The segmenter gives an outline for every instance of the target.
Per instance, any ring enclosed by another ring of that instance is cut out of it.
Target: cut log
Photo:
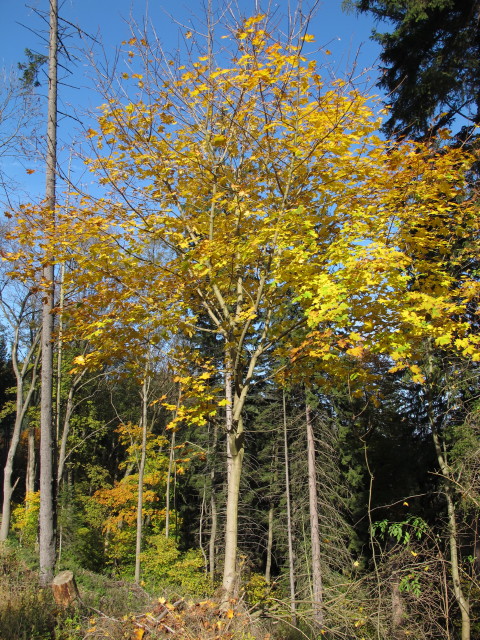
[[[60,573],[55,577],[52,583],[52,588],[55,601],[61,607],[66,608],[71,605],[80,598],[76,583],[72,571],[67,570]]]

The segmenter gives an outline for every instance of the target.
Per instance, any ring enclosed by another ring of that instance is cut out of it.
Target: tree
[[[112,96],[103,107],[97,129],[89,132],[98,152],[89,165],[111,192],[104,200],[83,199],[76,211],[60,214],[47,231],[60,259],[74,258],[76,269],[66,276],[85,290],[84,302],[65,306],[78,335],[89,340],[94,350],[85,357],[85,366],[94,366],[109,351],[128,348],[142,332],[161,331],[167,336],[205,331],[217,340],[223,351],[221,361],[176,348],[171,360],[178,363],[184,403],[175,420],[204,427],[223,405],[228,484],[223,587],[226,604],[236,591],[237,574],[238,504],[245,443],[244,408],[252,384],[263,377],[265,357],[273,352],[300,368],[313,359],[334,376],[342,376],[349,357],[361,362],[366,353],[388,353],[399,367],[410,365],[416,346],[426,334],[475,354],[478,342],[457,315],[477,293],[477,283],[466,279],[460,288],[429,256],[430,249],[448,253],[453,219],[457,234],[473,228],[477,220],[471,200],[454,197],[466,191],[465,173],[472,161],[459,148],[439,153],[425,145],[407,143],[395,147],[374,135],[378,123],[368,99],[343,80],[326,86],[314,62],[304,53],[313,38],[308,33],[283,43],[269,33],[267,17],[257,16],[237,25],[230,36],[231,64],[216,63],[213,50],[186,69],[157,55],[145,36],[129,40],[129,57],[145,67],[124,80],[127,88],[142,94],[124,102]],[[421,231],[422,262],[414,265],[406,249],[419,241],[419,213],[425,221]],[[80,250],[70,242],[72,236],[89,240]],[[122,325],[123,344],[114,344],[117,326]],[[410,286],[416,268],[420,290]],[[356,385],[367,372],[360,365]],[[446,233],[439,244],[439,227]]]
[[[12,309],[11,305],[0,297],[0,306],[11,326],[13,334],[11,352],[11,360],[16,382],[15,420],[3,473],[3,496],[2,517],[0,531],[0,541],[6,541],[10,529],[11,501],[14,488],[12,484],[13,465],[26,415],[37,387],[38,372],[40,356],[39,342],[40,338],[40,330],[33,328],[31,338],[22,357],[20,353],[22,346],[22,332],[25,328],[25,319],[31,327],[35,327],[33,315],[35,315],[35,307],[31,305],[32,295],[30,291],[24,291],[17,310]],[[12,291],[9,291],[10,303],[12,302]]]
[[[379,85],[388,94],[389,116],[383,127],[387,133],[399,136],[430,136],[443,127],[463,125],[462,139],[475,133],[473,128],[480,123],[480,52],[479,25],[480,5],[478,0],[400,0],[392,2],[388,0],[353,0],[343,3],[360,11],[372,13],[377,20],[387,21],[394,28],[386,33],[374,32],[373,38],[379,42],[383,49],[380,58],[385,65]]]
[[[54,317],[53,313],[54,303],[54,253],[45,253],[42,277],[43,292],[42,309],[41,366],[40,459],[40,543],[40,582],[43,587],[52,581],[56,555],[55,544],[55,504],[54,457],[55,445],[52,396],[53,398],[53,339]],[[47,218],[54,223],[56,202],[57,120],[57,85],[58,23],[58,0],[50,0],[50,29],[49,50],[47,132],[46,179],[46,190],[45,207]]]
[[[36,130],[38,123],[38,100],[33,91],[31,86],[27,84],[12,71],[0,70],[0,158],[13,158],[23,164],[28,172],[33,172],[26,162],[31,161],[36,152],[31,142],[36,138]],[[14,206],[14,193],[19,189],[3,166],[0,172],[0,189],[2,193],[2,200],[12,207]],[[1,228],[2,235],[7,229]]]

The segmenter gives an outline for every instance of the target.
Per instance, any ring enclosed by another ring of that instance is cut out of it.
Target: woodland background
[[[32,171],[32,158],[46,163],[45,200],[27,195],[4,170],[0,296],[0,428],[2,480],[0,637],[5,638],[289,638],[468,639],[480,637],[479,454],[478,333],[478,130],[480,114],[480,3],[476,0],[356,0],[344,8],[377,16],[384,100],[370,96],[355,69],[340,79],[328,65],[330,50],[317,46],[308,25],[311,15],[301,3],[288,12],[207,5],[197,25],[179,28],[181,45],[174,54],[163,51],[158,25],[131,23],[132,37],[123,43],[116,66],[109,68],[91,55],[94,44],[79,26],[64,22],[55,0],[37,13],[49,26],[49,49],[27,52],[18,69],[3,74],[1,89],[0,153]],[[100,108],[79,121],[84,130],[82,151],[71,149],[71,162],[83,161],[88,177],[76,182],[58,155],[58,71],[88,59]],[[64,610],[53,601],[49,586],[55,573],[73,570],[82,599]]]

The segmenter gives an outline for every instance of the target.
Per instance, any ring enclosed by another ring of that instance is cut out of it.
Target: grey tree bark
[[[142,416],[142,437],[141,454],[138,473],[138,489],[137,512],[136,542],[135,563],[135,581],[138,585],[140,581],[141,559],[142,534],[143,516],[143,484],[146,460],[146,449],[148,422],[148,401],[150,378],[145,370],[145,375],[143,380],[141,394]]]
[[[172,477],[175,461],[175,446],[176,434],[175,427],[172,431],[170,447],[168,471],[167,471],[166,494],[166,509],[165,532],[165,537],[168,538],[170,534],[170,505],[171,501],[170,497],[171,489]],[[177,402],[176,415],[181,402],[182,393],[181,386],[179,386],[178,397]]]
[[[12,350],[12,363],[16,380],[16,410],[14,427],[8,450],[4,471],[2,518],[0,529],[0,542],[5,541],[9,535],[11,514],[11,500],[14,488],[12,481],[14,457],[19,443],[22,427],[36,387],[40,354],[39,344],[40,332],[36,335],[23,362],[19,363],[18,354],[20,325],[27,296],[24,300],[18,321],[16,325]],[[30,372],[30,381],[26,389],[27,377]]]
[[[320,537],[318,513],[318,500],[317,489],[316,466],[315,444],[311,412],[311,408],[307,401],[306,409],[307,448],[308,468],[309,506],[312,564],[312,581],[313,611],[314,621],[317,626],[323,626],[323,599],[322,576],[320,550]]]
[[[45,586],[52,581],[55,563],[55,495],[54,472],[54,451],[55,445],[52,397],[53,383],[54,271],[52,256],[46,255],[43,270],[42,339],[41,402],[40,425],[40,513],[39,517],[40,585]],[[56,193],[57,118],[58,19],[58,0],[50,0],[49,75],[47,125],[46,192],[45,206],[51,218],[55,219]]]
[[[287,424],[286,405],[285,391],[283,391],[283,418],[285,474],[286,496],[287,520],[288,553],[289,573],[290,597],[291,624],[296,625],[296,604],[294,554],[293,545],[293,534],[291,508],[290,480],[289,463],[288,434]]]
[[[209,574],[212,585],[214,583],[215,575],[215,551],[218,522],[218,513],[215,489],[215,462],[217,450],[218,436],[218,426],[216,421],[214,421],[212,450],[213,454],[212,467],[210,474],[211,484],[210,507],[210,518],[211,522],[209,540]]]
[[[272,480],[270,486],[270,504],[268,514],[268,525],[266,554],[265,581],[270,584],[271,576],[272,557],[273,545],[273,534],[274,512],[274,492],[278,482],[278,446],[276,441],[275,446],[274,455],[272,463],[273,467],[271,474]]]
[[[35,490],[36,470],[36,462],[35,439],[35,429],[32,425],[28,425],[28,448],[27,459],[26,482],[26,495],[32,494]]]

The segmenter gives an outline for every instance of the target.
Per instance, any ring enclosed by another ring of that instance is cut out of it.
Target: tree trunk
[[[447,502],[448,525],[449,533],[450,565],[453,584],[453,592],[461,613],[461,640],[470,640],[471,634],[471,625],[469,601],[462,588],[460,570],[458,558],[458,540],[455,505],[452,493],[452,473],[447,460],[446,451],[439,434],[433,409],[433,393],[432,389],[433,371],[433,362],[430,350],[430,345],[428,346],[427,356],[428,376],[426,384],[429,420],[436,456],[445,484],[445,495]]]
[[[461,584],[461,576],[458,559],[458,538],[456,520],[455,507],[450,488],[448,486],[445,493],[447,501],[447,505],[449,529],[449,536],[450,558],[454,594],[460,609],[462,625],[461,626],[461,640],[470,640],[471,634],[471,626],[469,601],[463,591]]]
[[[272,555],[273,537],[273,532],[274,510],[273,504],[271,504],[269,509],[268,516],[268,524],[267,541],[266,556],[265,577],[265,581],[270,584],[271,576]]]
[[[314,621],[319,627],[323,626],[323,594],[320,549],[320,536],[318,514],[318,501],[316,475],[316,466],[315,445],[311,413],[311,409],[307,401],[306,409],[307,448],[308,468],[309,506],[312,563],[313,609]]]
[[[31,494],[35,491],[36,469],[36,461],[35,438],[35,429],[32,425],[28,425],[28,449],[27,460],[26,483],[26,495]]]
[[[165,537],[168,538],[170,534],[170,501],[171,478],[175,462],[175,441],[176,427],[173,428],[171,437],[169,461],[166,486],[166,509],[165,532]],[[177,402],[175,416],[176,417],[181,402],[182,392],[181,385],[179,385],[178,397]]]
[[[170,449],[168,469],[167,473],[166,492],[166,508],[165,531],[165,537],[168,538],[170,534],[170,505],[171,501],[170,497],[172,480],[172,475],[175,462],[175,449],[176,433],[174,428],[171,435]]]
[[[227,435],[228,449],[230,458],[226,515],[225,552],[225,556],[223,582],[224,596],[225,599],[224,604],[228,604],[228,600],[234,596],[235,589],[237,582],[237,570],[236,563],[238,532],[238,506],[241,476],[244,452],[244,444],[243,421],[240,416],[237,423],[236,429]]]
[[[265,579],[267,583],[270,583],[271,577],[272,554],[273,544],[273,533],[274,511],[274,504],[273,493],[278,482],[278,449],[277,442],[275,442],[275,447],[273,463],[272,478],[270,489],[270,505],[268,513],[268,528],[267,539],[266,556]]]
[[[52,404],[53,374],[53,339],[54,273],[53,258],[46,254],[43,270],[42,337],[41,403],[40,426],[40,510],[39,520],[40,538],[40,585],[45,586],[51,582],[55,563],[55,508],[54,485],[54,431]],[[55,192],[56,178],[57,125],[57,61],[58,39],[58,0],[50,0],[49,74],[46,175],[46,195],[45,206],[53,221],[55,217],[56,196]]]
[[[66,455],[66,449],[68,437],[70,429],[70,421],[73,410],[73,398],[75,389],[74,389],[73,384],[69,391],[66,408],[65,409],[65,415],[63,425],[62,435],[58,459],[57,482],[57,489],[60,487],[63,477]]]
[[[399,581],[397,576],[393,574],[391,586],[392,618],[392,640],[404,640],[406,637],[402,628],[405,618],[405,613],[401,593],[399,587]]]
[[[53,595],[56,603],[62,608],[66,608],[75,602],[80,600],[78,589],[72,572],[67,570],[60,573],[53,579],[52,586]]]
[[[290,597],[291,622],[296,627],[296,604],[295,581],[294,558],[292,524],[290,486],[289,460],[287,423],[285,390],[283,391],[283,415],[284,437],[284,449],[285,471],[287,518],[288,553],[289,571]]]
[[[38,344],[36,339],[30,348],[21,370],[18,361],[18,331],[15,331],[15,338],[12,350],[12,362],[16,378],[17,385],[16,394],[16,411],[14,427],[7,455],[4,471],[2,517],[0,529],[0,542],[6,541],[10,530],[11,508],[11,500],[14,488],[12,484],[13,465],[15,456],[20,438],[23,422],[31,401],[36,385],[40,352],[38,349],[32,370],[30,384],[26,395],[24,398],[24,391],[25,379],[28,369],[28,365]]]
[[[135,581],[138,585],[140,581],[140,563],[142,539],[143,509],[143,485],[146,457],[147,426],[148,392],[149,381],[146,374],[143,382],[141,395],[142,405],[142,439],[141,456],[138,473],[138,489],[137,512],[136,542],[135,565]]]
[[[218,517],[216,499],[214,491],[212,490],[210,501],[211,519],[211,524],[209,540],[209,571],[210,579],[213,585],[215,575],[215,553],[216,537],[218,525]]]
[[[218,426],[216,421],[214,421],[214,429],[212,450],[213,450],[212,468],[210,473],[211,481],[210,509],[211,521],[209,541],[209,572],[211,583],[214,584],[215,572],[215,553],[216,539],[218,524],[218,515],[215,491],[215,463],[217,450],[218,434]]]

